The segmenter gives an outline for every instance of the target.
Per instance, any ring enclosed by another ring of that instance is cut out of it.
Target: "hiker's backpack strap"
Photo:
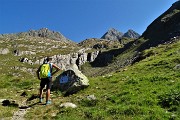
[[[49,63],[50,67],[50,72],[52,77],[52,64],[54,63]]]

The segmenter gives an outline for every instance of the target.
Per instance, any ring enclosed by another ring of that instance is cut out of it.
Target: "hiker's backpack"
[[[49,63],[45,63],[47,64],[42,64],[40,68],[40,75],[39,73],[40,77],[41,78],[46,78],[51,77],[51,64]]]

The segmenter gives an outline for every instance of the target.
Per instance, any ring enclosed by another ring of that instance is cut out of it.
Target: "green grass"
[[[25,116],[26,119],[46,119],[69,120],[118,120],[116,119],[125,120],[176,120],[180,119],[180,69],[173,69],[176,65],[180,64],[180,42],[175,43],[166,45],[161,45],[155,48],[153,48],[143,51],[141,55],[142,55],[144,59],[132,65],[114,72],[109,72],[109,74],[103,76],[93,77],[89,77],[90,83],[89,87],[81,91],[76,94],[71,95],[67,97],[63,97],[59,91],[52,91],[52,105],[46,106],[41,104],[37,104],[38,99],[34,99],[26,103],[31,107]],[[38,94],[39,82],[36,78],[29,75],[25,72],[19,71],[12,71],[19,73],[19,72],[23,75],[19,77],[13,75],[9,70],[5,68],[9,64],[5,64],[3,68],[9,72],[8,74],[0,74],[1,78],[0,91],[0,99],[9,99],[16,100],[18,104],[25,100],[26,100],[32,96]],[[0,106],[0,118],[5,118],[13,116],[13,112],[18,110],[18,107],[8,106]],[[78,107],[74,109],[68,108],[68,109],[60,107],[60,104],[66,102],[71,102],[77,105]],[[98,99],[90,101],[86,98],[89,95],[94,95]],[[24,97],[20,95],[24,92],[27,92],[27,96]],[[11,58],[11,60],[15,60],[17,58]],[[84,65],[84,70],[88,70]],[[12,63],[18,63],[16,60]],[[91,67],[88,63],[86,66]],[[10,58],[7,54],[6,58]],[[0,57],[5,61],[4,57]],[[124,56],[130,54],[132,53],[128,53]]]
[[[148,119],[146,120],[157,119],[179,119],[180,114],[180,106],[179,108],[180,100],[179,96],[180,94],[180,85],[179,70],[174,69],[175,65],[179,64],[179,47],[180,43],[168,45],[163,45],[156,48],[152,48],[148,50],[143,53],[145,56],[153,51],[157,54],[152,54],[142,61],[126,68],[128,70],[110,74],[103,77],[90,78],[90,86],[86,90],[82,91],[75,95],[67,97],[75,103],[79,105],[78,109],[67,111],[60,112],[56,118],[60,118],[63,116],[64,119],[77,115],[82,119],[130,119],[136,120],[143,119],[141,120]],[[90,101],[86,100],[85,96],[89,95],[93,94],[97,97],[97,101]],[[76,99],[80,96],[81,100],[79,101]]]

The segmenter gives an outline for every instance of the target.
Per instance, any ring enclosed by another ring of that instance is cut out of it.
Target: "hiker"
[[[41,80],[40,84],[40,88],[39,92],[40,92],[39,98],[39,102],[41,102],[42,104],[43,100],[42,98],[43,94],[43,89],[45,86],[46,84],[46,105],[51,104],[50,97],[50,91],[52,84],[52,76],[61,69],[56,65],[52,63],[51,64],[52,59],[51,57],[47,57],[45,62],[38,68],[37,73],[38,79]],[[57,69],[54,72],[53,70],[52,72],[53,68]]]

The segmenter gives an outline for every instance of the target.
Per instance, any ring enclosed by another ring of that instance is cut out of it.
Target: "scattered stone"
[[[20,58],[19,61],[22,62],[28,62],[28,58]]]
[[[21,56],[23,53],[19,50],[14,50],[13,52],[15,56]]]
[[[51,116],[54,117],[58,114],[56,113],[52,113]]]
[[[87,98],[89,100],[96,100],[96,97],[93,95],[88,95]]]
[[[59,106],[62,108],[62,107],[69,108],[69,107],[72,108],[76,108],[78,106],[74,104],[69,102],[65,102],[67,103],[63,103]]]
[[[0,54],[8,54],[9,53],[9,49],[7,48],[3,48],[5,49],[0,48]]]
[[[173,68],[179,70],[180,68],[180,64],[177,65]]]

